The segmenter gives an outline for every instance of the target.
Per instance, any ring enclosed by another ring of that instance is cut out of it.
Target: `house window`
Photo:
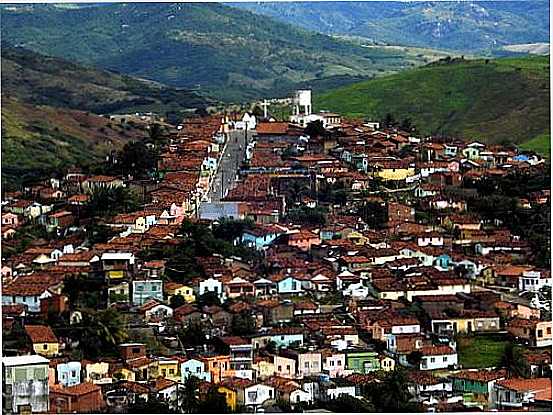
[[[447,356],[444,356],[443,358],[443,362],[447,362],[448,358],[447,360]]]
[[[291,368],[290,369],[290,365],[287,365],[286,367],[288,372],[290,372]]]
[[[548,327],[546,330],[547,334],[550,335],[551,335],[551,327]]]
[[[282,371],[282,365],[281,367],[279,364],[278,369],[279,372]]]
[[[174,372],[174,369],[169,369],[169,374],[174,374],[175,370]]]
[[[166,369],[162,369],[161,372],[162,372],[162,376],[165,377],[166,375]]]
[[[273,395],[273,391],[271,390],[267,391],[269,392],[269,396],[272,400]]]
[[[77,375],[75,370],[73,370],[72,372],[71,370],[71,375],[72,377],[76,377]]]
[[[305,362],[304,365],[304,366],[307,370],[309,367],[309,362]]]
[[[48,344],[43,344],[43,348],[44,350],[48,350]]]
[[[538,330],[537,333],[537,337],[541,338],[542,336],[543,338],[543,330]]]
[[[434,363],[435,362],[435,358],[433,357],[431,357],[430,360],[431,363]]]

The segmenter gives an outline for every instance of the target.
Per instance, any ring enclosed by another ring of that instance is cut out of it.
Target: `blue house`
[[[449,268],[452,264],[452,259],[449,255],[444,253],[435,258],[434,263],[434,265],[442,269],[449,269]]]
[[[57,365],[57,378],[59,383],[66,387],[74,386],[81,383],[81,363],[77,361],[73,361],[65,363],[61,363]]]
[[[136,280],[132,282],[132,300],[134,305],[142,306],[146,302],[151,299],[155,299],[159,301],[163,302],[163,281],[158,279],[145,279],[143,280]]]
[[[181,364],[181,376],[183,384],[189,376],[194,376],[201,380],[211,382],[211,374],[207,368],[205,363],[199,360],[195,359],[189,359]]]
[[[277,284],[277,290],[279,294],[299,294],[305,292],[302,286],[302,282],[298,279],[292,276],[286,276],[279,281],[274,280]]]
[[[241,242],[248,246],[259,250],[263,249],[268,246],[279,236],[285,233],[284,231],[277,227],[273,226],[258,226],[244,232],[241,238]]]

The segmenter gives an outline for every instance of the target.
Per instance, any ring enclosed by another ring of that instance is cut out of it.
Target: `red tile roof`
[[[25,330],[27,334],[30,338],[33,343],[57,343],[58,340],[51,328],[49,326],[39,325],[25,325]]]

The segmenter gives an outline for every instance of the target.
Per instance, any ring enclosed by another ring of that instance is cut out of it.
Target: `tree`
[[[355,413],[360,413],[375,412],[375,407],[371,403],[365,399],[360,399],[353,397],[349,395],[340,395],[338,398],[328,401],[323,404],[325,408],[332,412]]]
[[[215,413],[213,414],[229,413],[230,411],[226,401],[226,397],[223,393],[219,392],[217,386],[212,385],[208,391],[204,399],[199,402],[198,413]]]
[[[232,320],[231,329],[233,334],[239,336],[246,335],[250,335],[256,332],[256,326],[254,318],[249,313],[246,312],[242,313],[233,315]]]
[[[137,195],[127,188],[119,187],[114,187],[110,188],[105,188],[95,189],[90,196],[89,202],[87,206],[87,209],[89,216],[99,216],[114,215],[125,212],[130,212],[138,210],[140,208],[140,204]]]
[[[179,409],[184,413],[194,413],[198,411],[199,405],[198,393],[199,379],[191,375],[186,378],[183,386],[178,389],[179,396],[178,400],[180,408]]]
[[[174,309],[186,304],[186,300],[185,299],[182,295],[178,294],[176,295],[171,296],[169,303],[170,306]]]
[[[197,302],[200,307],[206,306],[210,307],[214,305],[221,305],[220,299],[217,293],[213,291],[208,291],[203,294],[202,294],[198,297]]]
[[[529,378],[531,374],[529,366],[523,352],[521,348],[509,342],[506,347],[501,361],[501,365],[506,368],[511,376]]]
[[[143,398],[137,397],[133,403],[129,405],[127,409],[128,413],[139,414],[159,414],[170,413],[169,405],[165,402],[161,401],[157,399],[149,399],[147,400]]]
[[[414,366],[418,367],[423,357],[421,352],[417,350],[415,350],[407,355],[407,362]]]
[[[135,178],[145,178],[151,170],[153,170],[156,164],[156,157],[152,150],[150,150],[143,142],[139,141],[137,142],[132,142],[125,144],[119,156],[119,163],[121,171],[124,174],[133,176]]]
[[[204,328],[200,322],[193,321],[187,326],[179,333],[179,337],[183,345],[188,346],[198,346],[202,345],[206,343],[206,334]]]
[[[126,320],[120,312],[113,308],[109,308],[104,310],[98,310],[86,309],[82,310],[82,320],[79,324],[80,339],[80,346],[89,357],[96,357],[106,351],[111,351],[115,350],[116,346],[128,339],[127,324]]]
[[[241,237],[244,231],[252,227],[254,223],[250,220],[237,220],[224,218],[220,218],[218,224],[213,226],[213,236],[217,238],[232,242],[239,237]]]
[[[371,402],[374,404],[376,411],[381,412],[418,412],[418,405],[412,401],[413,397],[408,388],[408,381],[406,371],[402,368],[398,368],[388,373],[382,382],[376,385],[368,391]]]
[[[323,125],[322,121],[318,120],[310,122],[309,122],[304,130],[304,133],[308,135],[309,137],[314,138],[323,136],[326,132],[326,130]]]
[[[393,127],[398,124],[397,123],[395,119],[391,113],[387,113],[385,116],[384,120],[382,122],[383,126],[389,128]]]

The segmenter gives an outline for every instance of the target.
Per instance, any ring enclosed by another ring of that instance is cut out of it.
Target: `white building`
[[[519,291],[538,291],[545,286],[552,286],[552,280],[550,275],[543,274],[539,271],[526,271],[519,277],[518,284]]]
[[[11,413],[20,413],[24,411],[28,413],[46,413],[49,409],[49,389],[48,378],[49,360],[39,355],[25,355],[27,356],[2,357],[3,375],[3,401],[4,411]]]
[[[245,406],[251,406],[255,408],[260,406],[268,400],[275,399],[275,391],[273,387],[268,385],[260,384],[255,384],[245,388],[244,391]]]
[[[221,301],[224,301],[225,295],[223,288],[222,282],[215,278],[211,277],[205,280],[199,282],[199,295],[202,295],[208,292],[212,292],[216,293]]]
[[[458,359],[457,352],[449,346],[425,346],[420,349],[422,356],[420,364],[420,370],[427,370],[446,369],[450,366],[456,366],[458,363]]]

